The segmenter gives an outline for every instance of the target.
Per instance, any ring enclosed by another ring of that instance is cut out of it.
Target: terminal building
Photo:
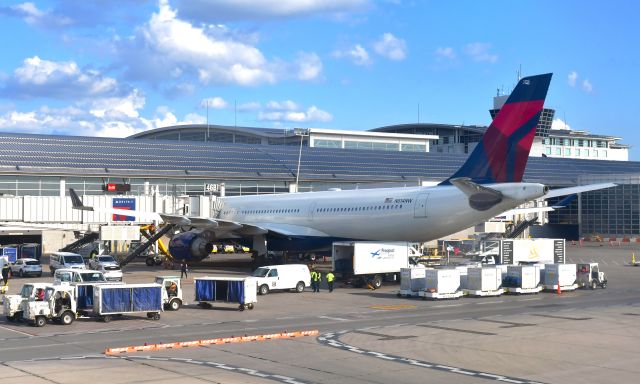
[[[86,230],[104,222],[116,222],[115,217],[72,211],[67,189],[72,187],[87,200],[87,204],[110,206],[127,199],[138,209],[169,213],[180,212],[203,216],[216,214],[216,196],[282,193],[361,188],[434,185],[450,176],[465,160],[485,132],[487,127],[421,123],[393,125],[364,131],[350,131],[323,129],[281,129],[211,125],[182,125],[148,130],[125,139],[72,136],[0,133],[0,244],[19,241],[28,235],[28,242],[38,241],[40,227]],[[627,237],[640,236],[640,162],[628,161],[628,145],[616,143],[620,138],[575,131],[550,129],[554,110],[545,110],[545,118],[541,120],[524,177],[525,181],[543,183],[552,187],[565,187],[600,182],[616,182],[618,187],[581,194],[569,207],[548,214],[539,228],[532,228],[533,234],[574,238],[580,236]],[[117,185],[128,187],[118,191]]]

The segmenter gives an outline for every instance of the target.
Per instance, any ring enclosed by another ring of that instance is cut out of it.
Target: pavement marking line
[[[403,340],[418,337],[416,336],[396,336],[378,333],[365,331],[363,330],[356,330],[351,332],[354,333],[361,334],[365,335],[379,337],[378,339],[379,341],[396,340]]]
[[[483,372],[474,370],[428,362],[395,355],[386,353],[382,353],[370,350],[365,350],[342,342],[338,339],[343,333],[338,334],[334,333],[326,333],[317,338],[320,343],[325,345],[345,351],[357,353],[361,355],[369,356],[393,363],[400,363],[418,368],[433,370],[471,377],[475,377],[490,381],[501,382],[505,382],[517,384],[543,384],[536,381]],[[450,381],[455,382],[455,380]]]
[[[13,329],[0,325],[0,328],[4,329],[24,335],[31,337],[35,337],[38,335],[28,333]]]
[[[430,328],[450,331],[466,333],[488,336],[493,336],[497,335],[496,333],[477,331],[463,329],[447,327],[440,326],[427,324],[416,324],[416,326],[427,328]]]
[[[348,319],[340,318],[336,317],[324,316],[318,316],[318,318],[329,319],[327,320],[344,321],[351,321]]]
[[[501,324],[505,324],[506,325],[499,328],[513,328],[531,326],[535,326],[538,324],[526,323],[520,323],[508,321],[499,320],[487,319],[474,319],[477,321],[493,323]]]
[[[464,305],[462,304],[443,304],[439,305],[435,305],[430,308],[441,308],[456,307]]]
[[[167,343],[154,344],[113,348],[107,348],[104,353],[106,355],[112,355],[120,353],[125,353],[162,350],[171,349],[176,349],[186,347],[196,347],[210,345],[215,345],[235,343],[240,343],[258,341],[263,341],[277,339],[284,339],[307,336],[314,336],[318,335],[318,330],[310,330],[308,331],[299,331],[279,333],[248,336],[247,335],[238,337],[232,336],[231,337],[191,341]]]
[[[535,297],[533,298],[522,298],[515,301],[537,301],[542,299],[539,297]]]
[[[477,302],[474,304],[481,305],[493,304],[500,303],[504,303],[504,301],[487,301],[483,302]]]

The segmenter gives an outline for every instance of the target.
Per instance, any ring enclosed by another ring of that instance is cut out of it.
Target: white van
[[[57,269],[86,269],[83,257],[77,253],[65,252],[54,252],[50,254],[49,268],[52,274],[53,275]]]
[[[256,269],[252,275],[257,278],[257,283],[258,291],[261,295],[265,295],[271,290],[285,290],[294,289],[298,292],[303,292],[305,287],[310,286],[311,279],[309,270],[307,266],[303,264],[289,264],[285,265],[262,266]]]
[[[97,270],[79,269],[57,269],[54,274],[54,283],[88,283],[86,282],[95,283],[100,283],[107,282],[106,278],[102,271]]]

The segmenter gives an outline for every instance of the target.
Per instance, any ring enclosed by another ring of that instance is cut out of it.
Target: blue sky
[[[487,125],[490,121],[489,109],[497,89],[511,90],[519,67],[524,75],[554,72],[546,107],[557,109],[555,125],[622,137],[622,142],[632,145],[631,160],[640,160],[638,118],[640,76],[635,73],[640,64],[640,29],[635,19],[640,8],[634,1],[522,1],[214,0],[52,0],[48,1],[4,1],[0,3],[0,39],[3,49],[0,65],[0,130],[8,132],[49,133],[122,137],[147,129],[182,123],[205,123],[209,104],[209,123],[265,127],[314,127],[362,130],[394,124],[420,122]]]

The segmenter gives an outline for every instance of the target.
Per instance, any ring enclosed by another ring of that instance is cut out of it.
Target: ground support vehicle
[[[418,251],[407,242],[386,243],[363,241],[361,242],[334,242],[332,249],[332,268],[334,272],[342,277],[343,281],[350,282],[356,286],[367,284],[374,289],[380,288],[384,280],[391,281],[399,281],[400,269],[410,267],[410,259],[421,255]]]
[[[518,266],[507,266],[507,274],[503,278],[502,284],[507,294],[535,294],[541,292],[543,288],[540,277],[540,267],[537,265],[522,265]]]
[[[238,304],[240,310],[253,309],[257,301],[257,283],[255,277],[234,277],[212,276],[208,277],[194,278],[195,286],[195,300],[200,307],[211,307],[213,303],[233,303]]]
[[[103,255],[97,255],[93,257],[89,260],[89,267],[95,270],[100,270],[108,281],[123,281],[123,273],[119,265],[115,259],[111,256],[102,254]]]
[[[544,285],[545,290],[557,291],[559,287],[561,291],[568,291],[578,289],[578,284],[576,284],[577,272],[576,264],[545,264]]]
[[[46,289],[54,286],[50,283],[31,283],[27,284],[24,284],[19,295],[5,295],[3,304],[4,308],[4,313],[8,321],[21,320],[27,304],[31,300],[35,300],[39,291],[46,291]]]
[[[160,285],[163,287],[162,294],[162,299],[165,309],[169,309],[173,311],[179,310],[182,305],[186,304],[183,297],[183,289],[181,283],[181,279],[177,276],[155,276],[155,283]]]
[[[606,274],[599,270],[599,266],[598,263],[582,263],[577,265],[577,273],[576,282],[580,288],[586,288],[595,289],[598,287],[605,289],[607,286],[607,281]]]
[[[503,294],[504,290],[502,287],[502,277],[501,270],[496,267],[470,267],[467,272],[467,287],[463,291],[466,295],[479,297],[492,296],[499,296]]]
[[[95,285],[93,288],[93,308],[92,315],[100,318],[105,322],[109,322],[115,315],[146,314],[148,319],[159,320],[163,308],[162,293],[163,287],[158,284],[152,283],[150,284],[107,284]]]
[[[463,292],[460,288],[460,271],[456,269],[425,269],[425,277],[426,285],[424,290],[419,293],[419,296],[425,300],[430,299],[434,300],[447,299],[457,299],[463,296]]]
[[[44,300],[29,299],[24,305],[23,320],[34,326],[39,327],[46,325],[48,320],[55,321],[64,325],[70,325],[76,319],[76,301],[73,295],[73,287],[66,285],[53,285],[46,288]]]
[[[420,295],[418,294],[426,288],[426,268],[422,266],[417,266],[410,268],[401,268],[400,275],[400,289],[397,294],[398,297],[416,297]]]
[[[311,286],[311,280],[309,266],[302,264],[285,264],[281,265],[272,265],[260,267],[255,270],[252,275],[256,280],[259,294],[265,295],[272,290],[289,290],[293,289],[299,293],[303,292],[305,288]]]

